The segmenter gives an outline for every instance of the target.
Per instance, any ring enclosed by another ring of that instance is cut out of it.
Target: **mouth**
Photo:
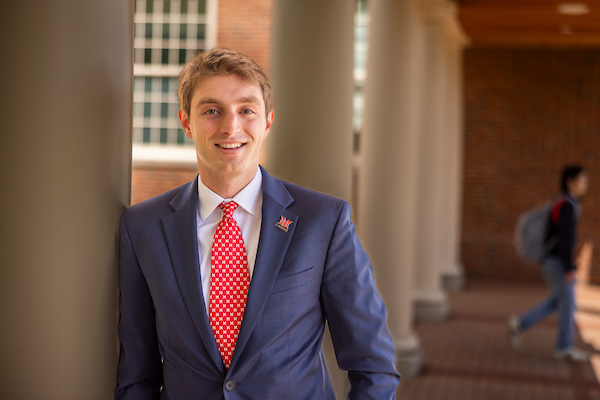
[[[217,143],[216,146],[223,149],[236,149],[241,147],[245,145],[245,143]]]

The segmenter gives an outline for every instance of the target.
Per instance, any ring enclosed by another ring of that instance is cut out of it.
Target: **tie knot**
[[[229,202],[222,202],[219,206],[224,212],[224,217],[231,218],[233,218],[233,213],[234,211],[238,206],[237,202],[231,201]]]

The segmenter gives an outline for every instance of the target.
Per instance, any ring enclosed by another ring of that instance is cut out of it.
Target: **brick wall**
[[[219,0],[217,35],[217,45],[228,47],[246,54],[251,57],[268,72],[270,47],[271,8],[272,0]],[[133,168],[132,179],[132,205],[188,182],[196,177],[197,171],[188,169],[177,169],[158,165],[155,167]]]
[[[217,40],[219,45],[225,46],[241,52],[251,57],[268,72],[269,68],[270,40],[272,0],[219,0],[218,23]]]
[[[464,176],[462,222],[462,259],[467,277],[520,281],[541,281],[536,266],[526,265],[519,261],[513,249],[513,230],[519,214],[553,196],[558,190],[559,171],[566,163],[581,163],[587,167],[590,179],[590,190],[583,202],[583,213],[579,231],[579,245],[587,243],[587,250],[593,249],[588,261],[591,266],[590,275],[593,283],[600,283],[600,266],[596,266],[600,248],[600,51],[582,50],[532,50],[472,49],[466,51],[464,60],[465,104]]]
[[[197,176],[197,169],[186,169],[168,168],[157,166],[155,167],[137,167],[132,169],[132,195],[131,203],[134,204],[182,185],[192,180]]]

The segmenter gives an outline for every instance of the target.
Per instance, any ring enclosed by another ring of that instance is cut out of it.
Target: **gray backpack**
[[[543,258],[558,241],[558,235],[555,235],[546,242],[545,240],[550,220],[551,211],[556,199],[521,214],[518,219],[514,234],[514,244],[517,253],[522,260],[529,263],[537,263],[541,262]]]

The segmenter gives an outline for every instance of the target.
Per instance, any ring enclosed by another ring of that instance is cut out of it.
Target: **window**
[[[134,160],[136,151],[148,147],[174,148],[193,151],[193,142],[183,133],[177,116],[178,106],[176,94],[177,86],[177,78],[183,64],[192,58],[197,49],[204,50],[214,47],[216,39],[216,0],[135,0],[134,33],[134,104],[133,127]]]

